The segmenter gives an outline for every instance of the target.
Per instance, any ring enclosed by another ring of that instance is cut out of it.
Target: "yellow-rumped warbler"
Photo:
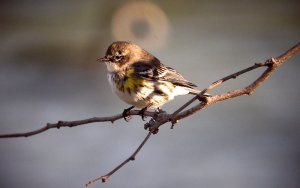
[[[106,64],[108,72],[108,79],[114,93],[118,95],[120,99],[133,106],[124,110],[123,115],[125,119],[125,114],[134,107],[141,108],[142,116],[147,108],[156,108],[158,109],[167,102],[171,100],[177,95],[196,94],[200,92],[193,88],[197,86],[187,80],[174,69],[163,64],[155,57],[137,45],[129,42],[118,41],[111,44],[107,50],[105,56],[97,60]]]

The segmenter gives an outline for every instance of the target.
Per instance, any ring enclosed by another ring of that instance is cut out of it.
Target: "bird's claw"
[[[131,108],[124,109],[124,110],[122,114],[122,115],[124,119],[124,120],[128,122],[131,118],[130,113],[129,113],[132,108],[133,110],[134,106],[129,107]]]
[[[144,107],[146,108],[142,108],[139,112],[139,116],[140,115],[143,121],[145,121],[145,117],[146,117],[145,113],[148,107]]]

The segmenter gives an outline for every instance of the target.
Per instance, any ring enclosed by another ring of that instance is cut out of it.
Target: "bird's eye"
[[[122,56],[120,55],[116,55],[115,58],[115,60],[120,61],[118,60],[122,59]]]

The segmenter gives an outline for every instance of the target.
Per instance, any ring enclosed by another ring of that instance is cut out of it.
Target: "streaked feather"
[[[155,63],[154,64],[152,59],[152,61],[134,62],[130,67],[127,68],[133,69],[137,77],[142,77],[149,80],[156,81],[165,81],[170,82],[176,86],[180,86],[192,89],[197,86],[187,80],[179,73],[174,69],[166,66],[156,59]]]

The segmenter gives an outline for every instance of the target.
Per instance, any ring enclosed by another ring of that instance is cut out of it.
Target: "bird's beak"
[[[104,57],[98,58],[97,57],[97,61],[105,63],[105,62],[109,62],[110,61],[109,58],[108,59],[105,55]]]

